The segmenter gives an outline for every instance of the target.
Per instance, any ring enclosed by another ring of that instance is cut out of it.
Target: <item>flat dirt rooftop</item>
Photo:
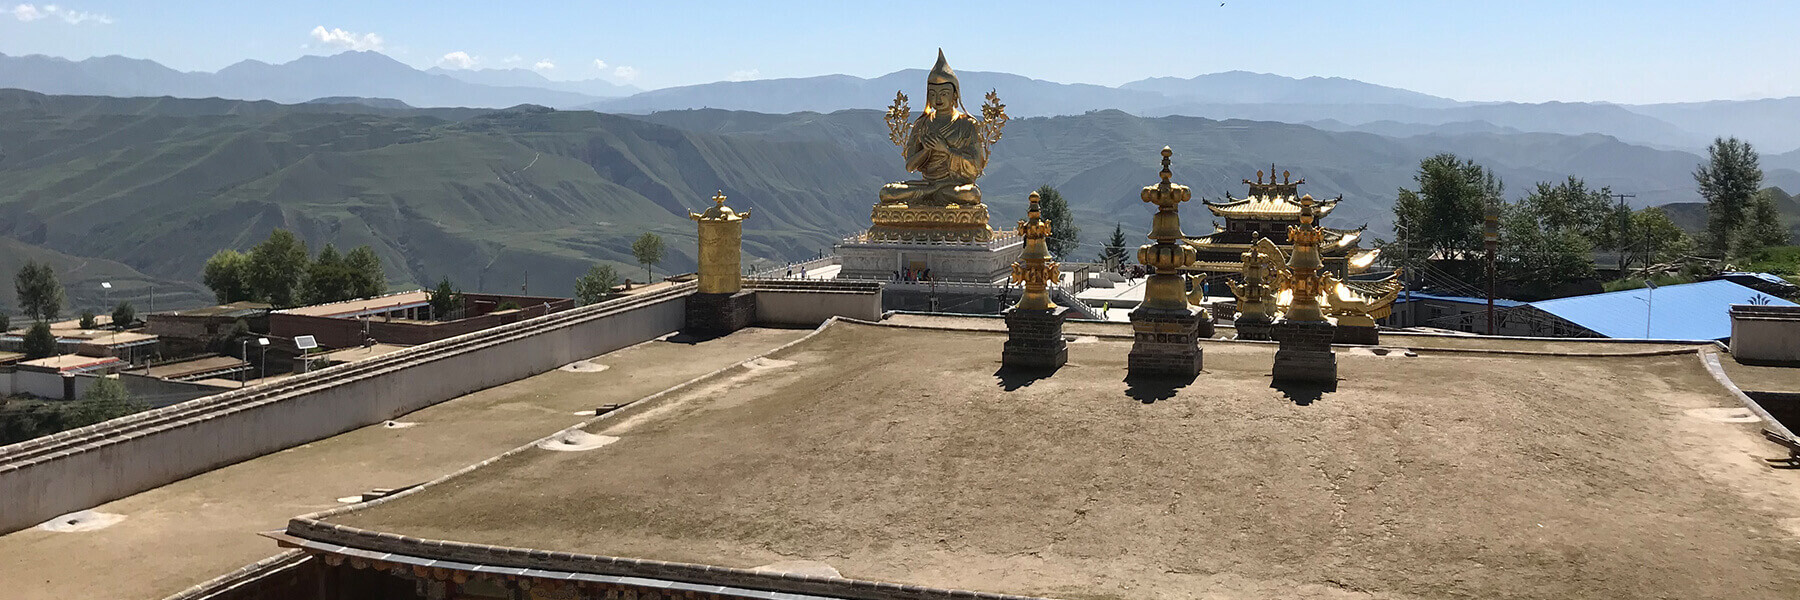
[[[1275,390],[1267,378],[1274,348],[1263,344],[1204,343],[1206,372],[1184,388],[1126,383],[1124,364],[1129,342],[1087,337],[1070,344],[1070,364],[1046,379],[997,375],[1003,334],[839,324],[804,342],[699,386],[622,410],[588,429],[620,440],[583,453],[531,449],[405,496],[330,517],[327,522],[421,538],[746,568],[799,561],[825,562],[848,578],[1060,598],[1794,598],[1800,589],[1800,472],[1771,470],[1759,458],[1778,455],[1751,423],[1729,422],[1748,413],[1709,376],[1694,354],[1623,358],[1577,358],[1425,351],[1414,357],[1342,350],[1337,391]]]
[[[606,404],[627,403],[770,350],[805,335],[806,331],[755,328],[696,343],[677,337],[643,343],[548,372],[427,407],[396,419],[394,425],[378,424],[218,469],[96,507],[96,511],[125,517],[103,530],[64,532],[28,529],[0,536],[0,597],[7,600],[68,599],[160,599],[283,550],[257,533],[278,529],[293,515],[344,505],[338,500],[378,488],[398,488],[434,479],[591,418],[574,413]]]

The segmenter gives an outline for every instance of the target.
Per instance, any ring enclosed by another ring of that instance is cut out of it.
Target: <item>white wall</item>
[[[15,531],[69,512],[89,508],[216,468],[356,429],[469,393],[552,370],[564,364],[646,341],[678,330],[684,324],[686,295],[679,295],[663,301],[568,324],[518,339],[441,354],[426,354],[378,373],[330,380],[320,389],[283,397],[264,404],[239,407],[143,435],[70,449],[69,454],[0,467],[0,533]],[[475,333],[503,340],[508,329]],[[322,380],[313,380],[292,387],[319,385]]]
[[[1800,364],[1800,310],[1790,310],[1767,307],[1734,307],[1731,314],[1732,333],[1730,343],[1731,354],[1738,360],[1747,363],[1786,364]]]
[[[834,316],[839,316],[870,321],[880,320],[882,313],[882,292],[759,289],[755,290],[757,323],[771,325],[816,326]]]

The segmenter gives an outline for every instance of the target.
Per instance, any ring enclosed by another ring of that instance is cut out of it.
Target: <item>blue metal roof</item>
[[[1730,305],[1760,303],[1775,306],[1794,306],[1796,304],[1726,280],[1715,280],[1704,282],[1663,286],[1653,290],[1637,289],[1533,302],[1531,306],[1607,337],[1702,340],[1716,340],[1730,337],[1731,330],[1728,312]]]
[[[1402,291],[1396,298],[1395,303],[1404,303],[1410,295],[1411,301],[1433,300],[1486,305],[1487,299],[1483,297],[1455,296],[1436,294],[1424,292],[1410,292]],[[1497,308],[1510,308],[1525,305],[1525,302],[1510,299],[1497,298],[1493,301]]]

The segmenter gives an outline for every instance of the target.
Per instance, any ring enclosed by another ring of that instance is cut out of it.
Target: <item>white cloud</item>
[[[385,41],[377,34],[373,33],[358,34],[335,28],[328,30],[322,26],[316,26],[310,33],[311,37],[324,44],[351,50],[382,50]]]
[[[760,78],[760,70],[754,69],[734,71],[729,75],[728,80],[733,81],[745,81]]]
[[[457,69],[471,69],[477,63],[478,59],[463,51],[456,51],[444,55],[438,62],[447,67]]]
[[[542,59],[534,64],[532,68],[539,71],[547,71],[555,69],[555,64],[549,59]]]
[[[638,73],[635,68],[628,66],[619,66],[614,71],[614,76],[625,81],[631,81],[635,79]]]
[[[600,59],[594,59],[593,63],[596,69],[604,71],[607,67],[607,63]]]
[[[53,4],[38,6],[34,4],[18,4],[9,11],[18,21],[29,22],[51,17],[57,17],[69,24],[78,25],[85,23],[109,24],[113,22],[111,18],[104,14],[69,9]]]

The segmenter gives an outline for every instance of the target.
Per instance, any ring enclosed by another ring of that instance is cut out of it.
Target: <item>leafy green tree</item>
[[[437,320],[451,320],[459,317],[464,304],[463,294],[452,283],[446,275],[440,282],[435,289],[428,292],[428,303],[432,311],[433,318]]]
[[[1047,184],[1040,187],[1037,191],[1040,198],[1040,206],[1041,218],[1051,223],[1051,235],[1046,241],[1050,253],[1059,258],[1066,256],[1077,249],[1079,245],[1080,229],[1075,225],[1073,215],[1068,203],[1058,190]]]
[[[28,261],[16,274],[15,281],[18,303],[25,314],[34,320],[43,321],[54,320],[60,316],[65,297],[64,292],[50,264]]]
[[[1501,198],[1503,183],[1489,170],[1471,160],[1461,161],[1453,154],[1445,153],[1423,159],[1414,178],[1418,190],[1400,189],[1394,206],[1395,226],[1408,246],[1423,252],[1424,256],[1445,259],[1467,259],[1483,251],[1482,226],[1485,204]]]
[[[579,305],[589,305],[605,300],[618,281],[618,276],[612,265],[596,264],[583,276],[577,279],[575,286],[575,294]]]
[[[663,260],[665,247],[662,239],[654,233],[646,232],[632,244],[632,252],[638,263],[645,265],[647,282],[654,279],[652,268]]]
[[[306,303],[312,304],[345,301],[356,297],[359,276],[333,246],[327,243],[307,268],[304,286]]]
[[[1628,246],[1645,257],[1646,262],[1663,263],[1673,262],[1691,254],[1695,248],[1694,242],[1681,227],[1674,222],[1661,207],[1648,207],[1635,212],[1632,216],[1631,231],[1635,239],[1628,240]]]
[[[1097,259],[1102,263],[1114,266],[1124,264],[1127,260],[1127,239],[1120,224],[1116,223],[1114,230]]]
[[[1537,222],[1545,228],[1581,235],[1597,246],[1606,247],[1601,245],[1603,241],[1611,241],[1612,229],[1618,228],[1615,206],[1610,203],[1611,189],[1605,187],[1598,189],[1588,188],[1584,180],[1572,176],[1554,186],[1547,182],[1539,182],[1525,200],[1533,212]]]
[[[366,244],[352,250],[345,258],[345,263],[354,275],[353,297],[362,298],[377,296],[386,291],[387,283],[381,261],[372,248]]]
[[[114,377],[100,377],[83,395],[69,420],[69,427],[81,427],[98,423],[139,412],[149,408],[140,402],[134,401],[121,381]]]
[[[305,244],[290,232],[284,229],[275,229],[266,240],[253,248],[249,254],[248,282],[254,295],[278,307],[295,306],[302,297],[303,288],[302,283],[309,265],[309,254]]]
[[[92,310],[83,310],[80,315],[80,319],[78,326],[83,329],[94,329],[98,327],[97,316]]]
[[[1520,288],[1520,295],[1545,297],[1558,285],[1594,277],[1595,270],[1591,255],[1592,243],[1573,228],[1554,228],[1545,226],[1529,198],[1524,202],[1508,205],[1503,209],[1501,241],[1496,267],[1499,275]]]
[[[227,248],[216,253],[206,262],[203,273],[203,283],[213,291],[218,302],[222,304],[251,300],[256,298],[248,281],[249,265],[248,255]]]
[[[118,327],[125,327],[130,325],[135,322],[136,318],[135,307],[128,301],[121,301],[114,309],[111,316],[113,326]]]
[[[28,330],[22,341],[24,354],[28,360],[51,357],[59,354],[56,339],[47,321],[38,320]]]
[[[1751,206],[1746,223],[1739,237],[1739,254],[1747,255],[1767,247],[1789,245],[1791,241],[1789,233],[1783,224],[1771,190],[1762,190],[1756,194]]]
[[[1759,156],[1750,143],[1732,138],[1718,138],[1709,146],[1707,162],[1698,166],[1693,176],[1706,203],[1708,216],[1704,241],[1706,251],[1716,256],[1725,256],[1737,250],[1738,237],[1752,216],[1754,196],[1761,185],[1763,173],[1759,165]]]

